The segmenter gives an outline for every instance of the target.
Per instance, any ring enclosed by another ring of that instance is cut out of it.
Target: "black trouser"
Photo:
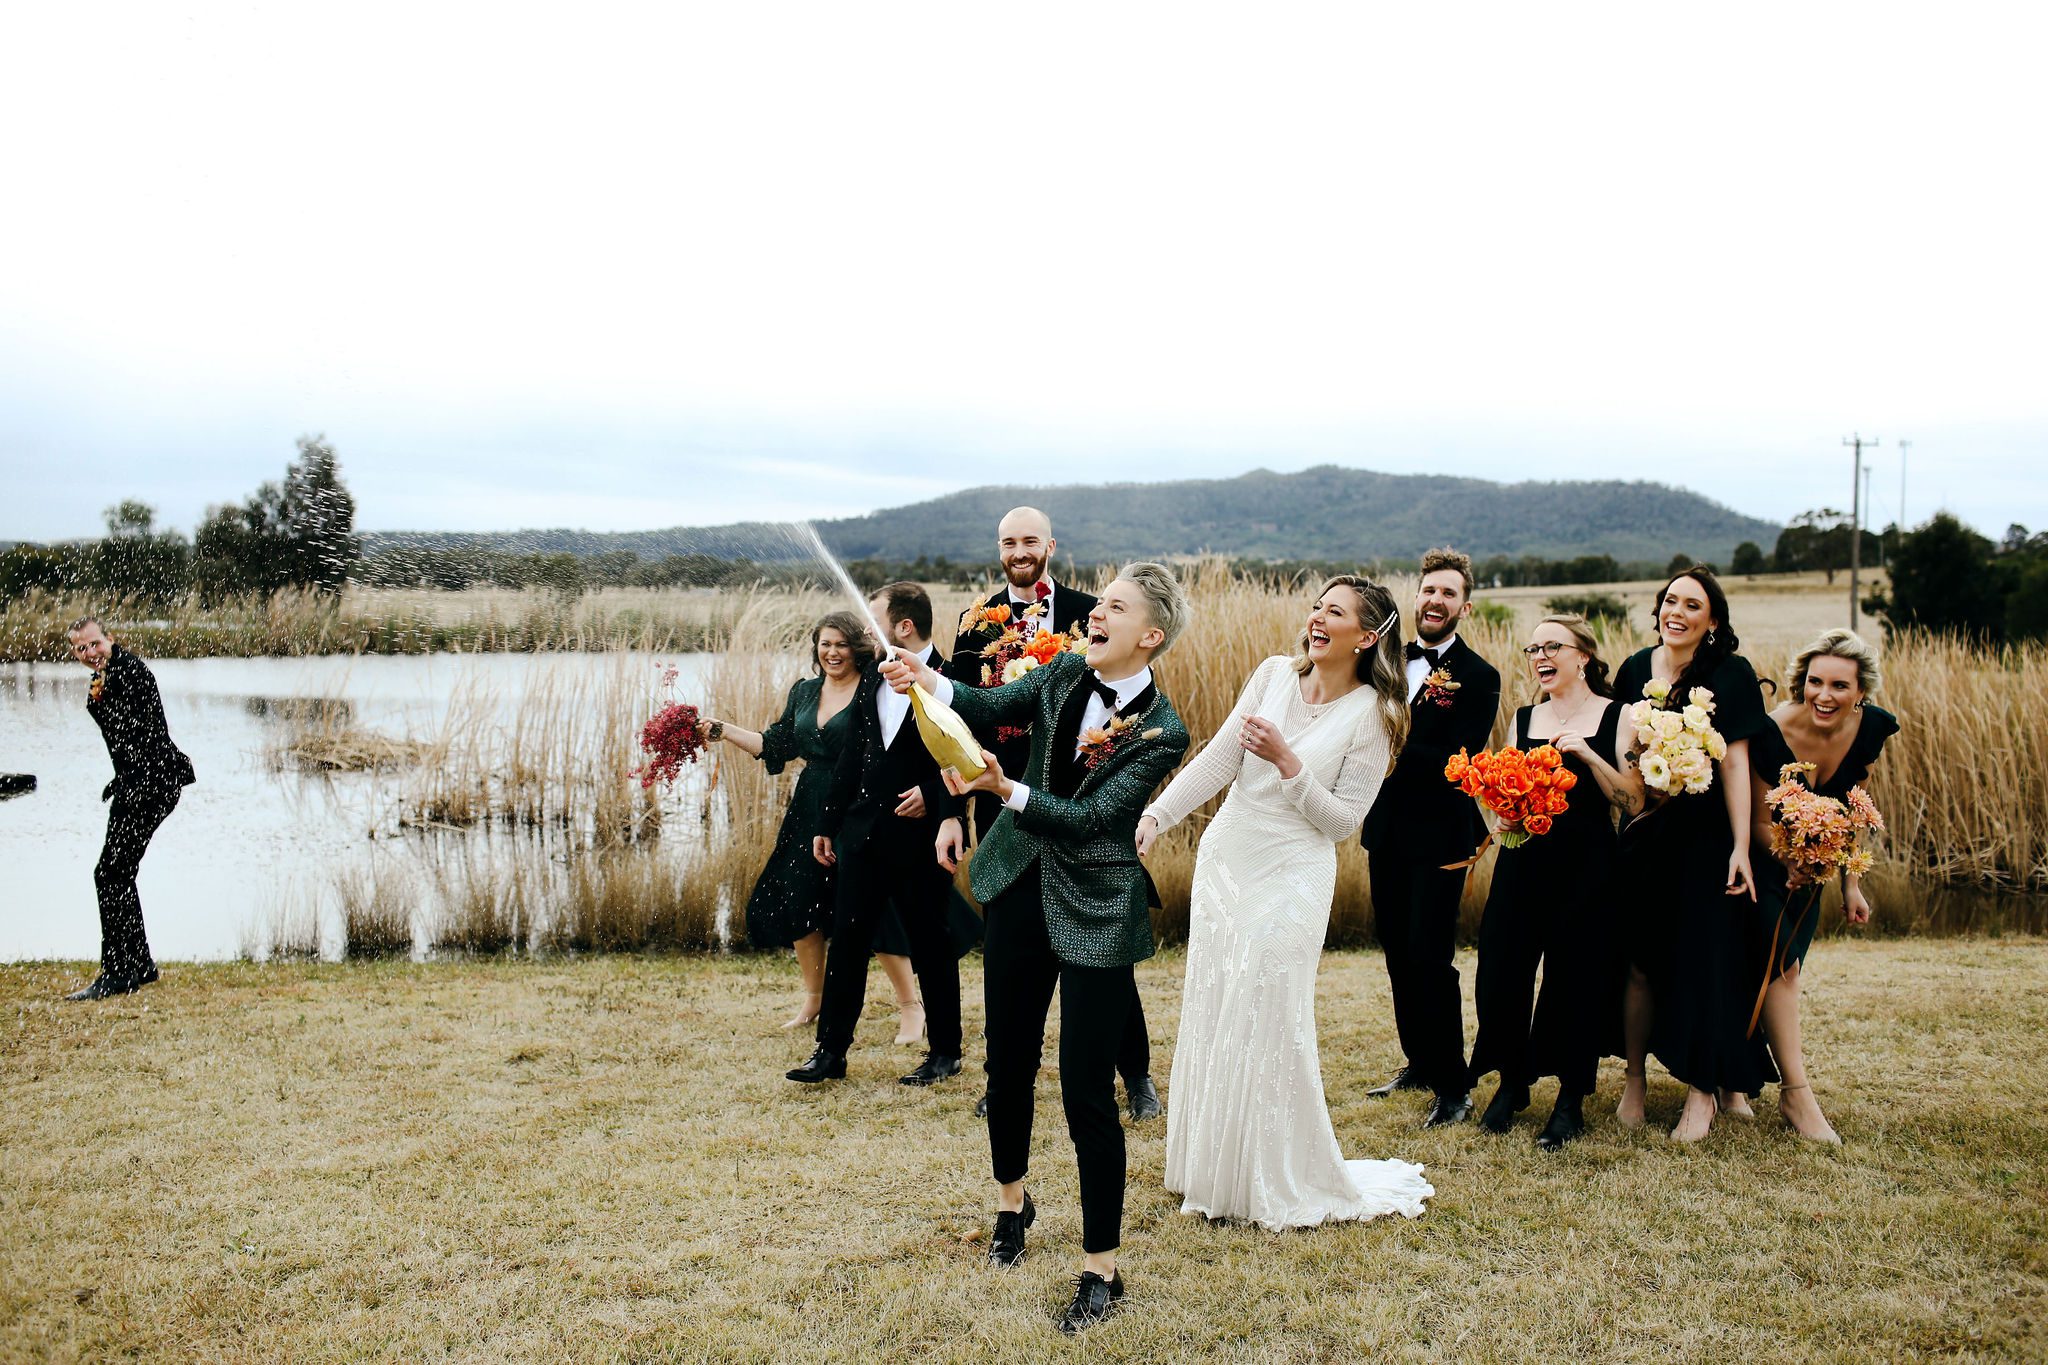
[[[1414,1076],[1440,1094],[1462,1094],[1467,1088],[1459,972],[1455,965],[1456,935],[1465,870],[1446,870],[1394,854],[1370,853],[1371,899],[1378,937],[1385,954],[1399,1040]]]
[[[962,1050],[958,959],[946,926],[951,874],[936,863],[929,822],[887,818],[856,847],[840,853],[837,869],[834,913],[816,1036],[819,1045],[842,1055],[850,1049],[865,999],[868,970],[877,923],[892,897],[910,941],[912,965],[919,982],[927,1018],[927,1037],[931,1053],[958,1057]]]
[[[1480,928],[1475,993],[1478,1027],[1471,1058],[1472,1079],[1497,1070],[1503,1087],[1513,1090],[1547,1074],[1558,1075],[1561,1094],[1585,1096],[1594,1091],[1600,1046],[1599,1007],[1608,997],[1602,989],[1601,962],[1609,944],[1594,935],[1584,904],[1566,893],[1546,904],[1529,897],[1496,898],[1488,906]],[[1543,976],[1540,997],[1535,987],[1539,961]]]
[[[110,805],[105,843],[94,872],[102,934],[101,973],[112,982],[133,984],[155,966],[146,935],[136,878],[150,839],[179,802],[180,788],[131,787],[117,783]]]
[[[1122,1043],[1117,1057],[1116,1070],[1124,1079],[1127,1091],[1137,1082],[1149,1076],[1150,1066],[1149,1038],[1143,1004],[1133,977],[1127,1017],[1123,1027]],[[974,799],[973,810],[977,841],[983,837],[1003,808],[1000,802],[991,796],[980,794]]]
[[[1044,919],[1038,871],[1035,866],[986,908],[984,989],[988,1054],[988,1124],[993,1176],[1001,1185],[1025,1179],[1029,1171],[1036,1074],[1040,1068],[1046,1020],[1055,984],[1061,1001],[1059,1060],[1062,1101],[1078,1164],[1085,1253],[1108,1252],[1119,1246],[1126,1172],[1124,1135],[1115,1095],[1116,1060],[1134,986],[1133,967],[1087,968],[1063,963],[1051,949]]]

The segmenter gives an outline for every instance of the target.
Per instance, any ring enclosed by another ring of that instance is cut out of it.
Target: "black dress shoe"
[[[1547,1124],[1536,1139],[1537,1148],[1548,1151],[1555,1151],[1583,1133],[1586,1127],[1582,1111],[1582,1096],[1560,1093]]]
[[[814,1083],[846,1077],[846,1057],[819,1044],[811,1056],[804,1064],[787,1072],[787,1079],[804,1083]]]
[[[975,1117],[985,1119],[988,1115],[988,1094],[985,1088],[975,1107],[974,1112]]]
[[[68,994],[65,999],[69,1001],[96,1001],[132,992],[137,989],[137,985],[111,979],[102,973],[84,988]]]
[[[161,978],[158,968],[152,963],[136,980],[135,987],[137,989],[144,985],[155,983]]]
[[[1530,1097],[1527,1087],[1512,1087],[1503,1081],[1481,1117],[1480,1126],[1491,1133],[1504,1134],[1511,1129],[1516,1114],[1529,1105]]]
[[[1126,1086],[1129,1116],[1133,1121],[1142,1122],[1160,1117],[1163,1113],[1163,1105],[1152,1077],[1148,1074],[1133,1083],[1127,1081]]]
[[[912,1072],[899,1078],[901,1084],[913,1086],[929,1086],[942,1079],[960,1073],[961,1063],[958,1057],[928,1051],[923,1063]]]
[[[1435,1096],[1422,1126],[1427,1129],[1463,1122],[1471,1116],[1473,1106],[1469,1091],[1456,1094],[1439,1093]]]
[[[1093,1272],[1084,1271],[1077,1279],[1075,1297],[1058,1322],[1059,1331],[1068,1334],[1075,1334],[1103,1320],[1119,1306],[1125,1291],[1119,1272],[1107,1280]]]
[[[1001,1267],[1015,1266],[1023,1259],[1025,1252],[1025,1233],[1035,1220],[1035,1207],[1027,1190],[1024,1195],[1023,1206],[1019,1212],[999,1211],[996,1216],[994,1229],[987,1254],[988,1263]]]
[[[1385,1098],[1398,1091],[1411,1090],[1424,1090],[1430,1088],[1418,1078],[1412,1065],[1404,1065],[1385,1083],[1368,1091],[1368,1097]]]

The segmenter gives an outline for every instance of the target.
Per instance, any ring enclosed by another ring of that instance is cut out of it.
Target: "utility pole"
[[[1897,443],[1901,459],[1900,496],[1897,517],[1897,524],[1902,537],[1907,528],[1905,501],[1906,489],[1906,464],[1908,449],[1913,442],[1909,439],[1899,439]]]
[[[1852,503],[1849,626],[1854,631],[1859,623],[1859,586],[1861,521],[1862,517],[1862,494],[1864,485],[1862,453],[1866,447],[1874,448],[1880,444],[1879,438],[1862,438],[1859,433],[1842,440],[1842,445],[1854,447],[1855,455],[1852,482]]]
[[[1875,514],[1871,496],[1871,482],[1874,471],[1874,462],[1863,467],[1862,504],[1865,518],[1874,521]],[[1880,536],[1878,567],[1882,567],[1884,562],[1882,542]],[[1858,539],[1860,545],[1860,532]]]

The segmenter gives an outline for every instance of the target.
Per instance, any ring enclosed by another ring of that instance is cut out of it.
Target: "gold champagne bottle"
[[[981,760],[982,748],[969,727],[955,711],[935,698],[920,684],[914,684],[909,693],[912,709],[920,735],[927,749],[941,768],[954,768],[964,780],[971,781],[986,770]]]

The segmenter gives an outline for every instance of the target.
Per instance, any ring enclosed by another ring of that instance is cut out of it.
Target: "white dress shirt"
[[[1082,749],[1081,738],[1089,729],[1104,727],[1116,709],[1126,706],[1153,682],[1153,672],[1148,666],[1135,675],[1113,682],[1104,682],[1116,695],[1115,709],[1091,689],[1076,735],[1076,756]],[[1012,791],[1003,803],[1011,810],[1021,812],[1027,804],[1031,789],[1028,785],[1012,776]],[[951,705],[953,681],[942,676],[936,698],[943,704]],[[1103,681],[1091,670],[1089,678],[1096,681]]]
[[[910,710],[910,700],[907,693],[899,693],[885,684],[877,690],[876,702],[885,748],[892,746]],[[928,644],[921,657],[924,663],[933,664],[934,646]]]
[[[1433,667],[1427,658],[1411,658],[1406,660],[1406,674],[1408,685],[1408,699],[1412,705]],[[1440,658],[1451,648],[1457,639],[1455,632],[1434,645],[1419,640],[1415,642],[1436,652]]]

